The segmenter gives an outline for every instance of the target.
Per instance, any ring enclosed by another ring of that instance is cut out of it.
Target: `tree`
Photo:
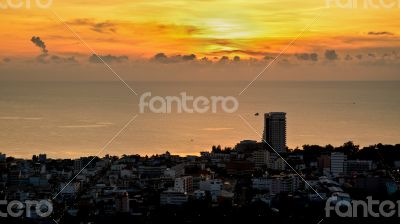
[[[217,146],[213,145],[212,148],[212,153],[221,153],[222,150],[220,145]]]
[[[38,160],[38,156],[37,155],[33,155],[32,158],[32,162],[36,163]]]
[[[349,141],[345,143],[341,146],[337,148],[337,152],[338,151],[345,153],[347,155],[352,156],[356,154],[359,150],[359,145],[355,145],[352,141]]]

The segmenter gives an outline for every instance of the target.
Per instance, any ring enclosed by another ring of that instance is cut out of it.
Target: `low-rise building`
[[[193,177],[189,176],[185,176],[185,177],[176,178],[174,184],[174,190],[178,192],[189,193],[193,192]]]
[[[345,168],[346,166],[346,174],[348,175],[357,174],[361,174],[369,171],[373,169],[373,162],[370,160],[347,160],[346,163]]]
[[[260,177],[256,178],[252,178],[252,188],[255,189],[265,191],[265,190],[269,190],[270,188],[270,183],[268,182],[268,178],[266,177]]]
[[[214,201],[216,201],[221,194],[223,184],[221,180],[217,179],[210,179],[212,180],[208,180],[202,181],[200,183],[200,190],[210,192],[211,196]]]
[[[275,194],[284,193],[282,192],[290,193],[295,191],[300,188],[300,181],[298,176],[296,175],[291,174],[289,175],[276,175],[269,178],[267,179],[270,183],[270,192],[271,194]]]
[[[160,194],[160,204],[163,205],[182,205],[188,201],[188,195],[185,193],[179,192],[172,190],[168,190],[163,192]]]

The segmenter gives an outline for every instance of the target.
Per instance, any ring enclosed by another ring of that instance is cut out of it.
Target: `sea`
[[[52,158],[76,158],[94,155],[128,155],[132,154],[149,155],[161,154],[167,151],[173,154],[186,155],[197,155],[202,151],[210,150],[213,145],[232,147],[242,140],[260,140],[263,132],[263,114],[269,112],[287,112],[287,145],[291,148],[301,147],[306,144],[331,145],[339,146],[348,141],[364,146],[380,143],[387,144],[400,144],[400,81],[394,81],[334,81],[327,82],[307,81],[256,81],[245,90],[248,82],[233,81],[175,82],[126,82],[137,93],[135,94],[121,82],[45,82],[1,81],[0,86],[0,152],[19,158],[29,158],[35,154],[43,153]],[[211,99],[212,96],[232,97],[238,104],[237,110],[227,112],[222,110],[190,113],[184,112],[180,113],[172,104],[171,113],[156,113],[147,109],[142,113],[139,108],[139,102],[144,93],[150,93],[152,97],[164,98],[168,96],[179,96],[183,93],[189,96]]]

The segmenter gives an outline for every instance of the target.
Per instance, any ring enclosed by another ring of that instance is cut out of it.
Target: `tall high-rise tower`
[[[266,113],[264,116],[264,131],[263,140],[270,144],[278,153],[286,152],[286,113],[282,112],[269,112],[271,113]]]

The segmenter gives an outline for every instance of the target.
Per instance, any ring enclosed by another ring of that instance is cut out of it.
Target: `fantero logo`
[[[326,6],[329,8],[334,7],[338,8],[351,9],[363,8],[364,9],[387,9],[400,8],[400,0],[326,0]]]
[[[14,200],[14,201],[9,202],[5,200],[0,200],[0,206],[1,208],[5,208],[4,210],[0,209],[0,217],[2,218],[13,217],[15,218],[24,216],[30,218],[34,216],[34,214],[40,217],[44,218],[50,216],[53,211],[53,207],[52,203],[47,200],[36,201],[32,200],[27,200],[23,202]]]
[[[235,97],[231,96],[213,96],[209,97],[201,96],[196,97],[188,95],[186,92],[182,92],[177,96],[168,96],[164,97],[160,96],[152,96],[152,92],[147,92],[142,94],[140,98],[139,107],[140,113],[144,113],[147,111],[154,113],[162,113],[166,114],[175,111],[178,113],[205,113],[209,112],[214,113],[220,112],[229,113],[233,113],[237,111],[239,106],[239,102]]]
[[[48,8],[52,5],[53,1],[54,0],[1,0],[0,3],[0,9],[21,9],[25,8],[26,9],[30,9],[34,7],[42,9],[44,9]]]
[[[387,200],[383,201],[375,200],[371,197],[367,197],[367,200],[341,200],[334,196],[327,199],[325,207],[326,217],[331,217],[332,213],[338,217],[347,218],[365,218],[372,217],[376,218],[383,217],[387,218],[396,216],[400,218],[400,201],[395,202]]]

